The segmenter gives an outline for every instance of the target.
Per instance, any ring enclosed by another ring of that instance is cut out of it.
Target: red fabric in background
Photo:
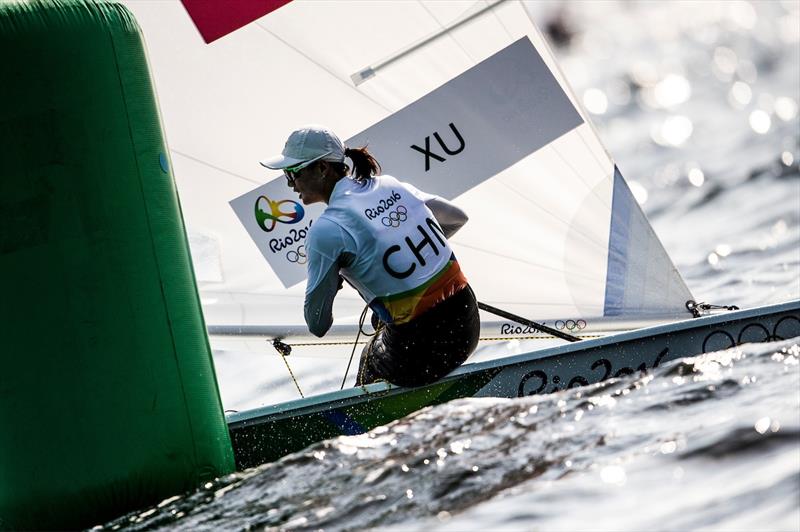
[[[184,6],[206,43],[210,43],[226,35],[290,2],[292,0],[181,0]]]

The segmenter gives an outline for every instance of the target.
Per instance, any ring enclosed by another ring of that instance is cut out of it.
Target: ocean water
[[[363,435],[322,442],[279,461],[220,479],[201,489],[107,523],[105,528],[213,530],[359,530],[367,528],[395,530],[800,530],[800,338],[780,342],[750,345],[667,363],[654,372],[549,395],[514,399],[465,399],[430,408]],[[753,2],[529,2],[535,21],[550,32],[562,69],[593,118],[596,128],[698,301],[747,307],[800,299],[800,1]],[[215,348],[215,361],[225,409],[238,410],[298,396],[286,372],[265,380],[254,369],[262,360]],[[295,359],[292,363],[306,394],[339,388],[346,360]]]
[[[553,394],[515,399],[463,399],[426,409],[362,435],[321,442],[281,460],[223,478],[190,495],[168,499],[158,506],[106,525],[113,529],[145,530],[159,528],[223,530],[267,529],[294,530],[359,530],[370,528],[397,530],[796,530],[800,523],[800,417],[800,345],[797,339],[777,343],[757,344],[670,362],[643,376],[609,380],[599,384]]]

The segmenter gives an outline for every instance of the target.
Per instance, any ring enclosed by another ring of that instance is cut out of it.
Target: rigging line
[[[345,373],[340,388],[341,391],[343,389],[349,372],[356,348],[359,343],[359,339],[361,332],[360,326],[357,334],[356,339],[353,344],[353,348],[350,355]]]
[[[599,277],[594,277],[581,273],[566,271],[559,268],[546,266],[541,264],[537,264],[521,258],[503,254],[483,248],[459,242],[454,242],[460,247],[471,249],[483,253],[490,254],[495,257],[502,257],[513,261],[518,262],[537,268],[551,271],[577,277],[581,277],[588,280],[593,281],[600,279]]]
[[[349,80],[340,77],[333,71],[328,68],[306,53],[287,41],[271,30],[263,26],[260,22],[256,22],[256,26],[305,58],[310,62],[343,84],[389,113],[393,113],[393,110],[371,96],[361,91]]]
[[[293,347],[303,347],[326,346],[350,345],[354,342],[348,341],[334,341],[322,342],[294,343],[288,344]],[[306,355],[298,355],[294,354],[291,356],[296,356],[302,358],[329,358],[338,357],[339,355],[318,356]],[[361,344],[367,344],[371,340],[361,340],[354,343]]]
[[[540,333],[533,335],[511,335],[503,337],[491,336],[483,337],[479,337],[479,341],[504,341],[533,339],[540,340],[553,340],[552,336],[545,333]],[[352,345],[351,341],[341,341],[339,342],[292,343],[290,347],[311,347]],[[343,358],[344,354],[321,355],[293,354],[291,356],[299,358],[333,359],[338,358]],[[605,336],[592,333],[577,333],[574,335],[583,338],[599,338]],[[364,345],[370,342],[368,340],[358,341],[359,345]]]
[[[279,353],[288,370],[291,377],[300,394],[303,398],[305,397],[294,374],[291,369],[289,365],[285,355],[283,353]]]
[[[216,170],[223,173],[261,186],[264,182],[248,178],[205,161],[170,147],[170,151],[185,158],[192,160],[198,163]]]
[[[562,218],[559,217],[542,206],[517,189],[499,179],[494,180],[501,185],[506,187],[520,197],[531,203],[531,204],[557,221],[560,222],[567,227],[574,227],[571,223]],[[590,236],[579,229],[575,228],[575,233],[585,238],[590,243],[595,245],[599,250],[605,250],[606,247],[597,242]]]
[[[455,44],[474,65],[478,63],[477,62],[458,40],[455,37],[446,26],[441,23],[430,10],[424,2],[423,4],[423,0],[417,0],[417,1],[429,15],[439,26],[442,32],[448,35]]]
[[[349,372],[356,348],[359,343],[360,336],[363,332],[363,324],[367,313],[369,309],[369,305],[365,305],[360,317],[358,325],[358,330],[349,359],[345,373],[342,382],[340,389],[343,389]]]

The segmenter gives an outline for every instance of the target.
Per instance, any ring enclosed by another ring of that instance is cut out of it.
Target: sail
[[[259,166],[257,161],[280,150],[288,133],[303,123],[321,123],[330,127],[352,146],[368,143],[387,173],[456,202],[471,219],[452,240],[453,249],[479,300],[529,318],[543,320],[683,314],[691,295],[602,144],[521,2],[402,2],[293,2],[207,45],[180,3],[125,1],[143,28],[185,216],[207,324],[236,326],[269,325],[300,333],[305,330],[302,311],[305,282],[301,272],[287,283],[269,263],[228,202],[247,197],[266,183],[277,191],[284,178]],[[334,328],[355,323],[364,305],[357,293],[346,287],[336,299]],[[318,215],[322,206],[309,206],[305,216]]]

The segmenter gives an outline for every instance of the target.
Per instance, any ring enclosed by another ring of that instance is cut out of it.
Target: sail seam
[[[513,36],[504,23],[497,13],[497,10],[493,9],[492,8],[491,12],[505,32],[511,42],[514,42],[515,40]],[[488,6],[488,0],[484,0],[484,4],[485,2]]]
[[[418,4],[428,13],[429,17],[437,23],[442,31],[447,35],[473,64],[477,64],[476,60],[464,47],[455,37],[445,25],[441,23],[422,1],[423,0],[417,0]]]
[[[459,19],[449,26],[444,27],[442,31],[439,31],[420,40],[404,48],[384,59],[360,69],[350,77],[356,86],[375,75],[377,71],[393,63],[401,58],[413,53],[425,46],[429,43],[440,38],[445,35],[450,35],[451,31],[479,17],[485,12],[508,0],[497,0],[493,5],[487,2],[486,6],[467,16]]]
[[[170,151],[175,154],[194,161],[198,163],[216,170],[231,176],[236,177],[249,182],[259,185],[264,184],[260,181],[254,180],[217,166],[213,164],[172,148],[171,147]]]
[[[583,278],[592,281],[596,281],[600,277],[593,277],[582,273],[566,271],[562,269],[553,267],[546,266],[542,264],[538,264],[521,258],[503,254],[483,248],[466,244],[455,242],[457,246],[470,249],[495,256],[504,258],[538,268],[563,274]]]
[[[342,83],[350,89],[377,105],[387,112],[391,113],[394,111],[382,103],[360,90],[349,81],[340,77],[335,73],[298,48],[287,41],[269,29],[256,22],[256,26],[302,56],[320,69],[324,71],[334,78]]]
[[[587,242],[594,245],[601,250],[605,250],[605,246],[599,243],[592,237],[577,228],[572,226],[570,222],[564,219],[559,217],[542,206],[512,186],[499,179],[495,179],[496,182],[506,187],[525,200],[552,218],[568,227],[572,227],[574,232],[587,240]]]
[[[591,155],[600,166],[604,166],[603,162],[598,156],[593,148],[589,144],[586,140],[582,131],[578,130],[578,134],[581,140],[584,145],[588,150]],[[613,159],[608,152],[604,150],[604,153],[606,157],[606,165],[611,164],[613,168],[615,163]],[[594,136],[598,139],[600,138],[596,130],[591,123],[592,122],[584,121],[591,129]]]
[[[585,184],[588,190],[590,190],[591,194],[597,198],[604,207],[610,212],[612,211],[612,206],[608,205],[598,193],[595,188],[590,186],[583,178],[582,176],[569,162],[554,145],[556,143],[554,142],[547,145],[547,147],[550,147],[556,154],[581,182]],[[612,177],[604,172],[606,181]],[[602,164],[597,161],[602,171],[604,170]]]

